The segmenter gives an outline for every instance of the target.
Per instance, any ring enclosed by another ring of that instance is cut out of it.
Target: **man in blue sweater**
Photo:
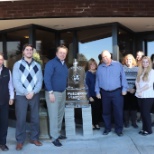
[[[61,135],[60,133],[62,124],[63,116],[64,118],[64,113],[66,97],[66,92],[68,73],[68,69],[66,65],[64,60],[65,60],[68,50],[65,46],[60,46],[57,48],[56,57],[48,62],[45,67],[44,76],[44,80],[46,92],[45,94],[47,105],[49,117],[50,130],[50,134],[53,140],[52,144],[53,143],[56,146],[62,146],[62,145],[59,140],[60,139],[65,139],[66,137]]]
[[[28,105],[30,107],[31,115],[30,113],[31,131],[30,141],[33,145],[34,144],[37,146],[41,146],[42,144],[39,140],[39,102],[40,96],[39,98],[39,93],[42,87],[43,76],[42,75],[42,70],[40,64],[35,61],[32,57],[33,57],[33,49],[32,45],[26,43],[23,47],[23,58],[15,63],[13,69],[13,82],[16,93],[15,110],[17,122],[16,120],[16,139],[17,141],[16,150],[21,150],[23,146],[24,142],[26,138],[26,118]]]

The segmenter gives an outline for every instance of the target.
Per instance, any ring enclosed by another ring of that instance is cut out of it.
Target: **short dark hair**
[[[60,48],[66,49],[67,53],[68,52],[68,48],[64,45],[61,45],[57,47],[57,51],[56,51],[57,53]]]
[[[26,47],[30,46],[32,49],[33,51],[33,45],[32,44],[28,44],[28,43],[24,45],[22,49],[22,51],[24,51]]]

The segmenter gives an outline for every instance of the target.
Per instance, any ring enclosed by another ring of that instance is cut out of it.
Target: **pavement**
[[[93,131],[93,135],[84,137],[83,134],[82,130],[82,126],[77,126],[76,131],[76,136],[73,138],[64,140],[60,140],[63,145],[62,147],[55,147],[50,139],[46,139],[42,140],[43,146],[38,147],[34,145],[29,143],[29,132],[27,132],[27,138],[21,151],[16,151],[15,128],[13,127],[9,127],[8,132],[7,140],[7,144],[9,148],[9,151],[1,151],[0,149],[0,154],[153,154],[154,152],[154,133],[153,134],[145,136],[139,135],[138,133],[141,128],[141,123],[142,122],[138,123],[139,128],[136,129],[131,126],[128,128],[124,128],[124,132],[123,130],[124,135],[120,137],[118,136],[114,133],[114,129],[107,135],[102,135],[103,129],[104,129],[102,126],[100,130],[95,130]],[[153,132],[154,132],[154,128],[153,127]]]

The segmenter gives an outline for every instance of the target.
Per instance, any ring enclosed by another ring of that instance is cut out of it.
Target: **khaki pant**
[[[62,125],[62,121],[64,116],[65,108],[66,95],[66,91],[62,92],[54,92],[55,97],[55,101],[54,103],[50,102],[49,98],[49,94],[46,90],[45,95],[45,96],[47,104],[49,119],[49,128],[50,126],[49,131],[51,136],[53,140],[57,139],[60,135],[60,133]]]

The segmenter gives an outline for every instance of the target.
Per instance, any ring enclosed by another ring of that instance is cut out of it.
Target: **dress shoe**
[[[96,126],[95,124],[95,129],[98,130],[100,130],[100,128],[98,124]]]
[[[38,140],[33,140],[35,141],[30,141],[30,143],[35,144],[37,146],[42,146],[42,143]]]
[[[143,131],[142,135],[145,136],[150,135],[148,134],[153,134],[146,131]]]
[[[61,135],[57,138],[62,140],[68,138],[66,136],[62,135]]]
[[[120,137],[121,136],[123,136],[123,134],[124,133],[120,132],[115,133]]]
[[[0,145],[0,149],[3,151],[8,151],[10,149],[5,145]]]
[[[138,132],[141,136],[143,134],[144,130],[141,130]]]
[[[93,130],[95,130],[95,126],[93,124],[92,126]]]
[[[110,131],[111,130],[107,130],[105,129],[103,133],[103,135],[108,135]]]
[[[17,143],[16,148],[17,151],[22,150],[23,146],[23,144],[19,143]]]
[[[57,139],[52,142],[55,146],[59,147],[62,146],[62,145],[58,139]]]

